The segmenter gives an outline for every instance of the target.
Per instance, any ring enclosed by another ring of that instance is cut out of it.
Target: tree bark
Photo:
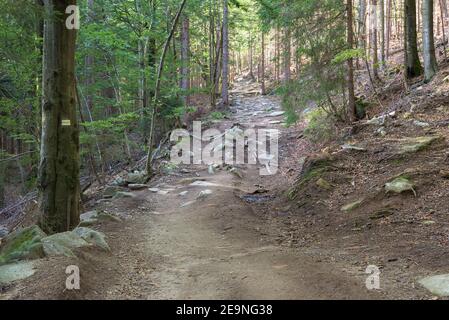
[[[416,0],[405,0],[404,11],[405,17],[404,21],[405,21],[404,31],[405,37],[404,45],[406,73],[406,78],[409,79],[421,75],[423,71],[419,58],[417,44],[416,19]]]
[[[377,0],[371,0],[370,5],[370,39],[371,55],[371,59],[373,74],[375,79],[379,79],[378,66],[378,37],[377,35],[378,31],[377,24],[378,23],[377,18],[377,4],[378,4]]]
[[[181,88],[183,92],[183,98],[186,105],[189,103],[189,98],[188,91],[190,88],[189,84],[190,72],[190,66],[189,68],[190,62],[189,56],[190,46],[190,38],[189,34],[190,24],[188,16],[184,15],[183,18],[182,24],[181,47]]]
[[[75,55],[76,29],[67,29],[65,21],[68,15],[64,12],[69,5],[76,5],[76,0],[44,0],[46,12],[44,31],[43,80],[42,127],[41,147],[39,171],[40,215],[39,223],[43,230],[49,233],[62,232],[76,227],[79,222],[80,189],[79,182],[79,129],[76,115],[75,70]]]
[[[348,76],[347,80],[348,98],[348,118],[350,122],[356,121],[356,112],[354,82],[354,74],[353,57],[348,60]],[[353,5],[352,0],[347,0],[347,40],[349,49],[353,49],[354,44],[353,23]]]
[[[261,41],[261,67],[260,74],[261,90],[261,94],[264,95],[266,94],[265,77],[265,34],[262,30]]]
[[[430,81],[436,73],[437,69],[437,62],[435,54],[434,35],[433,11],[434,11],[434,0],[423,0],[422,10],[423,24],[423,50],[425,81]]]
[[[228,93],[229,81],[228,77],[229,69],[229,50],[228,27],[228,0],[223,0],[223,54],[222,77],[222,103],[223,107],[229,106],[229,91]]]

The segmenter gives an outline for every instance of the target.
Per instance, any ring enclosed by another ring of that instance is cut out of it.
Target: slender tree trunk
[[[378,32],[377,23],[378,25],[377,12],[377,7],[378,3],[377,0],[371,0],[370,15],[370,40],[371,54],[371,58],[373,74],[375,79],[379,79],[378,66],[379,63],[378,58],[378,35],[377,37]]]
[[[356,121],[356,112],[354,82],[354,74],[353,57],[348,60],[348,76],[347,80],[348,98],[348,118],[350,122]],[[347,40],[349,49],[352,49],[354,45],[353,22],[353,5],[352,0],[347,0]]]
[[[285,27],[284,34],[284,80],[285,84],[289,83],[291,79],[291,32],[289,27]]]
[[[40,193],[40,219],[39,223],[43,230],[52,233],[66,231],[77,226],[79,222],[80,190],[79,181],[79,129],[76,116],[75,69],[75,55],[76,29],[67,29],[65,21],[68,16],[65,11],[69,5],[76,5],[76,0],[45,0],[46,16],[44,32],[43,79],[43,97],[42,112],[43,116],[38,188]]]
[[[359,0],[358,22],[358,32],[359,30],[358,47],[360,49],[365,49],[366,47],[366,0]],[[366,54],[366,52],[363,53]]]
[[[392,11],[391,5],[392,7],[391,1],[393,0],[387,0],[386,5],[387,5],[386,20],[386,60],[390,59],[389,58],[390,52],[390,45],[392,26],[392,19],[391,15]]]
[[[228,77],[229,67],[229,50],[228,27],[228,0],[223,0],[223,55],[222,78],[222,101],[223,107],[229,106],[229,95],[228,91],[229,81]]]
[[[183,92],[184,101],[187,106],[189,102],[189,96],[187,92],[190,88],[189,86],[190,70],[190,66],[189,68],[190,62],[189,56],[190,46],[190,38],[189,34],[190,30],[190,24],[188,16],[184,15],[182,23],[182,31],[181,40],[182,44],[181,49],[181,64],[182,62],[181,71],[181,88]]]
[[[406,77],[409,79],[421,75],[423,71],[419,58],[417,44],[416,21],[416,0],[405,0],[404,12],[405,16],[405,25],[404,29],[405,39],[405,55]]]
[[[261,90],[261,94],[264,95],[266,94],[265,77],[265,35],[263,31],[262,30],[261,39],[261,67],[260,74]]]
[[[380,15],[379,20],[381,28],[380,33],[381,37],[380,41],[381,45],[381,62],[383,68],[385,61],[385,51],[386,53],[385,46],[385,1],[383,0],[379,0],[379,7]]]
[[[437,63],[435,54],[434,37],[434,25],[433,20],[434,0],[423,0],[422,8],[423,26],[423,53],[424,63],[425,77],[425,81],[430,81],[436,73],[437,69]]]
[[[154,131],[156,118],[158,111],[160,88],[166,55],[172,38],[177,26],[180,17],[187,1],[188,0],[183,0],[174,19],[171,29],[164,45],[159,64],[158,69],[155,88],[153,100],[152,102],[153,106],[151,113],[151,120],[150,135],[148,143],[148,149],[146,167],[146,171],[149,177],[152,173],[152,159],[154,139]]]

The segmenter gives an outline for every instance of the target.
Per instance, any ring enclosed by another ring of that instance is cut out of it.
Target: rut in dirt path
[[[352,277],[334,266],[319,262],[319,255],[311,256],[297,250],[279,247],[265,232],[264,220],[245,199],[250,191],[262,187],[269,177],[259,176],[259,165],[237,167],[240,174],[226,170],[217,170],[212,174],[206,165],[184,169],[182,177],[155,182],[156,189],[140,192],[139,197],[157,205],[127,228],[139,242],[131,246],[133,252],[129,252],[130,245],[126,241],[135,241],[119,237],[114,240],[120,267],[123,273],[121,281],[108,290],[107,298],[192,299],[281,299],[370,298],[371,294],[365,289],[363,280]],[[215,124],[222,132],[238,124],[244,129],[257,127],[282,129],[282,114],[277,97],[248,96],[245,92],[233,91],[232,118]],[[132,270],[138,269],[139,281],[135,277]],[[247,92],[251,89],[243,88]]]

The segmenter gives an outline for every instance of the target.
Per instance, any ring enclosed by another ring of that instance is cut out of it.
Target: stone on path
[[[449,274],[444,274],[442,275],[432,276],[424,278],[418,281],[419,285],[420,284],[433,294],[440,297],[448,297],[449,295]]]
[[[25,279],[31,276],[35,273],[34,266],[32,262],[18,262],[20,263],[9,264],[0,266],[0,284],[4,285],[9,284],[15,281]]]
[[[417,195],[415,190],[414,189],[415,185],[408,179],[404,177],[399,177],[390,182],[385,184],[385,189],[387,193],[392,192],[400,194],[401,193],[408,191],[412,191],[415,195],[416,196]]]
[[[285,111],[276,111],[274,112],[273,112],[269,114],[268,113],[268,117],[276,117],[281,116],[285,114]]]
[[[346,205],[341,208],[341,211],[348,212],[349,212],[356,209],[360,207],[364,201],[364,199],[361,199],[350,203]]]
[[[114,195],[114,199],[132,198],[135,198],[136,196],[135,194],[128,192],[118,192]]]
[[[83,239],[89,243],[94,245],[103,249],[103,250],[110,251],[110,248],[105,239],[106,238],[104,234],[100,232],[87,228],[83,227],[79,227],[75,229],[74,228],[73,232]]]
[[[75,257],[73,249],[85,247],[90,246],[90,244],[75,233],[71,231],[55,234],[42,239],[43,248],[46,255],[49,256],[62,256]]]

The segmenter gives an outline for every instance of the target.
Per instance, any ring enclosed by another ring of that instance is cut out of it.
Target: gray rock
[[[211,190],[207,189],[208,190],[201,191],[198,196],[197,199],[198,200],[203,200],[205,199],[213,193]]]
[[[75,229],[74,228],[73,232],[83,239],[89,243],[98,247],[102,248],[103,250],[110,251],[110,248],[105,239],[106,238],[104,234],[100,232],[87,228],[83,227],[79,227]]]
[[[125,191],[126,189],[122,187],[114,186],[107,186],[104,191],[103,194],[103,198],[108,199],[113,198],[118,192]]]
[[[46,237],[41,240],[42,242],[44,251],[47,256],[60,256],[62,255],[70,257],[75,257],[73,249],[85,247],[90,246],[90,244],[75,233],[70,231],[65,232],[56,234]]]
[[[161,190],[158,188],[149,188],[148,190],[153,193],[157,193]]]
[[[128,192],[117,192],[114,196],[113,198],[116,199],[131,198],[135,198],[136,196],[135,194]]]
[[[432,144],[433,143],[442,139],[445,139],[441,136],[436,135],[434,136],[424,136],[411,138],[407,138],[400,140],[400,143],[397,148],[397,154],[402,155],[410,153],[414,153],[422,150],[426,148]]]
[[[346,205],[341,208],[341,211],[345,212],[349,212],[354,210],[358,208],[363,204],[364,200],[365,199],[361,199],[350,203]]]
[[[433,294],[440,297],[448,297],[449,295],[449,274],[444,274],[442,275],[432,276],[424,278],[418,281],[419,285],[420,284],[428,290]]]
[[[133,173],[128,173],[128,175],[126,181],[127,183],[132,184],[143,184],[145,183],[147,178],[145,172],[141,172],[137,171]]]
[[[18,230],[8,235],[4,240],[4,243],[0,251],[0,265],[19,260],[34,259],[44,257],[41,241],[47,235],[36,225]]]
[[[93,211],[86,212],[80,215],[80,220],[83,221],[94,219],[96,219],[98,216],[98,212],[97,210],[93,210]]]
[[[0,266],[0,284],[4,285],[9,284],[15,281],[25,279],[31,276],[35,273],[34,266],[32,262],[22,262],[18,263],[10,264]]]
[[[281,116],[285,114],[285,111],[276,111],[271,113],[267,116],[270,117],[276,117]]]
[[[414,189],[415,185],[408,179],[404,177],[398,177],[385,185],[385,189],[387,193],[391,192],[400,194],[400,193],[408,191],[412,191],[415,195],[416,197],[416,192]]]
[[[120,177],[119,177],[115,179],[111,184],[115,186],[126,187],[128,184],[125,179],[124,179]]]

